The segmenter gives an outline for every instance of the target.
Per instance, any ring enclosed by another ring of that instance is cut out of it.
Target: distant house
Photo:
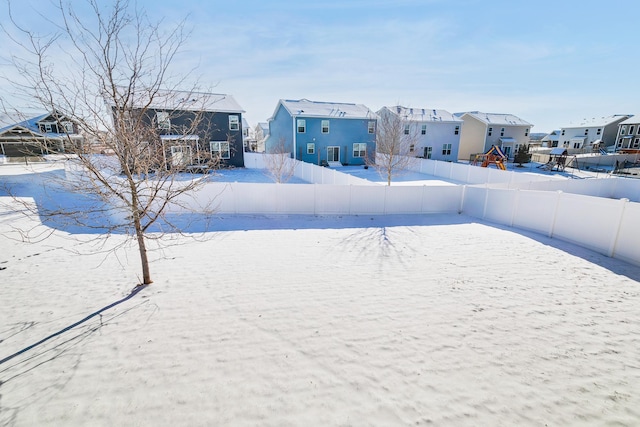
[[[512,114],[492,113],[487,113],[476,111],[454,114],[465,122],[460,140],[459,160],[470,160],[473,155],[486,152],[493,146],[500,147],[506,156],[513,157],[521,144],[528,144],[530,130],[534,125]]]
[[[311,101],[306,99],[298,100],[280,100],[269,122],[269,135],[265,143],[266,153],[282,149],[293,154],[294,158],[310,163],[334,165],[347,164],[357,165],[364,164],[367,154],[375,151],[376,114],[364,105],[358,104]]]
[[[51,113],[31,114],[18,113],[14,115],[4,114],[0,115],[0,155],[8,157],[22,157],[41,156],[47,154],[75,151],[82,143],[83,139],[79,132],[78,126],[74,121],[60,113],[55,112]]]
[[[231,95],[210,93],[173,91],[165,91],[157,94],[151,103],[142,96],[134,102],[131,109],[133,114],[140,114],[144,123],[149,126],[149,134],[155,146],[161,147],[164,167],[191,170],[198,170],[213,159],[223,167],[244,167],[242,114],[245,112]]]
[[[409,150],[414,156],[429,159],[449,161],[456,161],[458,158],[461,130],[463,123],[461,119],[444,110],[417,108],[410,108],[399,106],[385,107],[377,111],[377,115],[392,114],[397,116],[405,123],[405,134],[414,136],[415,144]]]
[[[616,139],[616,151],[631,153],[640,153],[640,116],[631,116],[631,117],[623,121],[618,124],[618,131]]]
[[[559,130],[553,130],[552,132],[546,135],[541,139],[542,145],[542,147],[547,148],[551,148],[558,147],[561,131]]]
[[[579,123],[561,127],[558,146],[570,149],[591,152],[603,148],[615,145],[618,132],[618,125],[630,117],[630,115],[622,115],[618,114],[599,118],[584,119]]]
[[[259,122],[254,128],[254,136],[256,143],[256,147],[252,151],[261,152],[265,152],[265,142],[269,135],[269,124],[266,122]]]

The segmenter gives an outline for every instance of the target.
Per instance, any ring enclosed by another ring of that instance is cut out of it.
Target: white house
[[[553,130],[553,131],[545,136],[541,139],[542,145],[542,147],[549,148],[558,147],[559,139],[561,131],[559,130]]]
[[[459,160],[469,160],[476,154],[487,152],[493,145],[500,147],[505,154],[510,157],[516,153],[520,145],[529,143],[529,132],[534,125],[512,114],[492,113],[487,113],[476,111],[457,113],[454,115],[459,117],[464,123],[460,140]]]
[[[570,124],[561,128],[559,137],[558,146],[570,149],[592,152],[605,147],[613,146],[616,142],[616,136],[618,133],[618,125],[630,117],[628,114],[617,114],[605,117],[584,119],[575,124]]]
[[[640,115],[638,116],[633,116],[619,123],[618,127],[618,131],[616,139],[616,151],[619,151],[629,153],[640,153]]]
[[[425,108],[409,108],[401,106],[385,107],[378,110],[377,115],[393,114],[401,118],[405,123],[405,133],[415,135],[415,145],[409,149],[416,157],[423,157],[429,159],[449,161],[457,161],[460,142],[460,138],[463,121],[446,110]]]
[[[265,152],[265,141],[269,135],[269,124],[266,122],[259,122],[254,128],[254,137],[256,141],[256,149],[253,151],[261,152]]]

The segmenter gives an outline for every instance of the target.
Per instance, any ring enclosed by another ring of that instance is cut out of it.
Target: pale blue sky
[[[259,1],[138,0],[154,19],[164,18],[169,25],[185,15],[192,35],[173,65],[178,69],[188,70],[194,67],[202,85],[217,92],[232,94],[242,106],[251,125],[269,119],[279,98],[362,103],[374,110],[399,103],[409,107],[443,109],[454,112],[475,110],[514,114],[534,124],[533,132],[548,132],[584,118],[623,114],[639,114],[640,87],[637,83],[640,6],[638,0],[582,1],[403,0]],[[27,24],[40,27],[39,17],[26,18],[29,5],[42,5],[48,1],[22,0],[18,11]]]

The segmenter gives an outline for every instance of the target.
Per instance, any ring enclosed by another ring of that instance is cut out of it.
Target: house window
[[[367,148],[366,143],[354,143],[353,146],[353,157],[357,158],[361,158],[366,156],[366,150]]]
[[[297,133],[305,133],[306,131],[306,120],[304,119],[297,119]]]
[[[579,142],[575,142],[573,146],[574,149],[579,149],[581,147],[581,143]]]
[[[424,158],[427,159],[431,159],[432,157],[432,147],[428,146],[429,147],[424,147]]]
[[[238,131],[239,129],[239,116],[235,115],[229,115],[229,130],[232,131]]]
[[[451,154],[451,150],[452,144],[443,144],[442,152],[443,153],[441,154],[446,156]]]
[[[597,130],[597,135],[601,135],[601,130],[603,129],[599,128]]]
[[[322,120],[321,125],[321,133],[326,134],[330,133],[329,132],[329,120]]]
[[[158,128],[158,129],[165,130],[169,130],[171,126],[171,122],[170,120],[169,113],[167,112],[158,112],[156,113],[156,117]]]
[[[504,136],[505,128],[501,128],[501,132],[500,135],[501,137]]]
[[[633,125],[632,124],[629,128],[629,135],[633,135],[635,130],[635,129]]]
[[[426,135],[427,127],[427,125],[426,124],[422,124],[421,129],[421,133],[422,135]]]
[[[73,123],[68,121],[62,123],[64,127],[65,131],[65,132],[69,134],[74,133],[74,130]]]
[[[626,133],[626,126],[622,126],[621,129],[620,135],[621,133],[621,135],[625,135]]]
[[[170,146],[171,156],[171,165],[175,167],[185,167],[191,163],[191,147],[184,145],[177,146]]]
[[[210,141],[210,148],[212,156],[217,157],[221,159],[230,159],[230,146],[228,141]]]
[[[411,153],[413,153],[415,150],[415,144],[410,144],[409,151]]]
[[[456,125],[454,131],[454,135],[458,135],[459,134],[460,126],[458,125]]]
[[[492,127],[489,127],[488,130],[488,136],[492,136],[492,131],[493,131]]]
[[[369,121],[368,124],[368,134],[374,134],[375,132],[375,121]]]
[[[565,131],[564,128],[561,132],[561,136],[562,134],[564,137],[565,133]]]
[[[636,138],[634,139],[633,148],[639,148],[640,146],[640,138]]]
[[[410,131],[410,126],[409,124],[405,124],[404,130],[404,134],[407,135],[409,135]]]
[[[588,135],[589,129],[585,129],[585,133],[584,134],[585,136]]]
[[[525,129],[525,135],[523,136],[527,137],[529,134],[529,129],[527,129],[529,128]]]
[[[623,139],[621,137],[618,141],[617,148],[621,148],[623,143]]]
[[[307,143],[307,154],[315,154],[315,143]]]

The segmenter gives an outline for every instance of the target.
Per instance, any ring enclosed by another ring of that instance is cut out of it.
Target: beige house
[[[488,113],[474,111],[455,114],[463,121],[458,160],[473,160],[476,154],[485,153],[494,145],[501,148],[508,157],[513,157],[520,146],[528,144],[532,124],[512,114]]]

